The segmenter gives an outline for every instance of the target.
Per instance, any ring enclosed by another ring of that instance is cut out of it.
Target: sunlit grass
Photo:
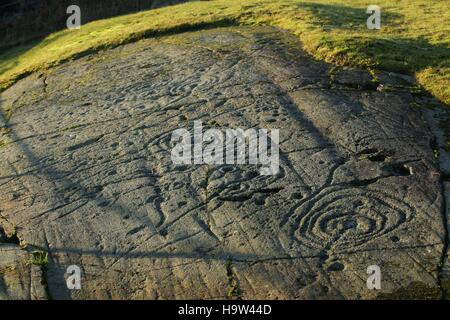
[[[314,0],[310,1],[292,0],[212,0],[186,3],[93,22],[82,26],[81,30],[65,30],[52,34],[42,41],[8,49],[0,54],[0,88],[5,88],[19,78],[34,71],[47,68],[78,56],[143,38],[161,35],[168,33],[230,24],[251,25],[260,24],[276,26],[288,30],[297,35],[306,50],[316,58],[340,65],[359,66],[413,74],[424,88],[445,103],[450,104],[450,22],[450,10],[448,0],[377,0],[376,4],[382,8],[382,30],[368,30],[366,26],[366,7],[374,1],[352,0]]]

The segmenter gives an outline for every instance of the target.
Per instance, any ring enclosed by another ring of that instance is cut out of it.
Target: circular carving
[[[414,209],[408,204],[392,195],[379,191],[369,190],[353,187],[348,188],[336,187],[329,187],[318,193],[295,210],[295,222],[291,225],[293,234],[298,241],[313,248],[324,249],[349,249],[363,244],[390,233],[395,230],[402,224],[410,220],[414,214]]]

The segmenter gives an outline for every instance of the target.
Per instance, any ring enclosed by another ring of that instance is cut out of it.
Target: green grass
[[[193,30],[222,25],[271,25],[288,30],[298,36],[306,50],[315,57],[337,65],[347,65],[412,74],[424,88],[444,103],[450,104],[450,22],[450,12],[448,0],[377,0],[376,4],[382,8],[382,30],[368,30],[366,26],[366,7],[374,1],[352,0],[313,0],[309,1],[291,0],[212,0],[186,3],[93,22],[82,26],[80,30],[64,30],[53,34],[41,41],[27,44],[4,50],[0,55],[0,88],[6,88],[18,79],[34,71],[45,69],[71,59],[106,48],[112,47],[147,37],[157,36],[187,30]]]
[[[228,283],[227,295],[227,299],[241,299],[241,289],[240,291],[239,283],[235,274],[233,271],[233,263],[231,258],[229,257],[226,261],[226,268]]]
[[[40,250],[35,250],[31,252],[31,257],[30,262],[32,265],[39,266],[42,272],[41,280],[40,283],[44,286],[47,296],[48,299],[51,299],[51,294],[48,287],[47,277],[48,267],[48,252],[47,252]]]
[[[33,251],[31,254],[31,264],[39,266],[44,267],[48,264],[48,253],[43,251]]]

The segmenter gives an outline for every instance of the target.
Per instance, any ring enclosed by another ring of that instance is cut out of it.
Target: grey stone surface
[[[425,98],[419,102],[423,105],[427,106],[422,112],[435,137],[433,144],[435,154],[439,155],[439,162],[442,180],[443,182],[443,193],[445,197],[445,204],[444,216],[447,226],[447,239],[448,239],[450,232],[450,210],[449,206],[450,202],[450,151],[447,144],[448,138],[448,128],[445,130],[445,124],[450,120],[450,114],[448,108],[443,108],[432,99]],[[443,257],[440,275],[440,285],[445,292],[445,297],[448,299],[450,291],[450,250],[447,240],[445,253]]]
[[[47,294],[45,284],[44,286],[45,279],[43,275],[41,267],[31,264],[30,256],[25,250],[14,244],[0,244],[0,300],[25,300],[48,299]]]
[[[434,137],[418,109],[411,106],[416,99],[407,91],[381,92],[371,85],[370,75],[361,70],[345,69],[330,77],[332,66],[313,60],[304,53],[292,36],[270,27],[217,29],[141,41],[67,63],[45,74],[36,74],[22,80],[1,95],[2,108],[13,108],[14,112],[1,138],[6,144],[0,148],[0,215],[11,225],[16,226],[20,239],[30,247],[50,252],[47,274],[48,290],[52,298],[112,298],[117,299],[224,298],[230,290],[245,298],[289,299],[346,298],[368,299],[391,294],[415,284],[434,289],[439,288],[439,276],[446,239],[443,215],[444,207],[438,164],[432,149]],[[254,166],[208,165],[174,166],[170,157],[172,131],[179,128],[192,128],[193,122],[200,119],[206,127],[272,128],[280,130],[280,173],[273,176],[260,176]],[[82,268],[82,291],[68,291],[65,282],[65,269],[73,263]],[[382,289],[373,291],[366,288],[368,265],[379,265],[382,272]],[[234,278],[235,288],[230,288],[230,274]]]

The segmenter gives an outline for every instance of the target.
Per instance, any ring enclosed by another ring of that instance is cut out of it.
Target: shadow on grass
[[[346,48],[344,52],[364,57],[374,61],[377,67],[385,70],[403,73],[414,73],[430,67],[437,68],[450,68],[450,48],[446,46],[432,44],[427,40],[423,38],[416,39],[400,38],[387,39],[380,36],[379,38],[357,39],[349,39],[345,41]]]
[[[315,21],[311,21],[311,23],[325,30],[329,30],[338,28],[351,30],[360,29],[366,29],[366,21],[369,15],[366,12],[366,8],[356,8],[347,6],[327,4],[309,3],[300,3],[297,8],[306,9],[319,19]],[[386,11],[382,9],[381,20],[382,24],[398,25],[402,23],[403,16],[399,14]]]
[[[359,66],[369,66],[379,69],[413,75],[424,70],[431,68],[427,73],[432,78],[420,83],[444,103],[449,103],[450,92],[448,88],[450,81],[448,75],[450,68],[450,46],[443,44],[432,44],[426,37],[394,37],[388,33],[384,33],[379,30],[367,30],[366,21],[369,16],[366,12],[366,8],[357,8],[345,6],[328,4],[302,3],[298,7],[310,11],[316,18],[311,23],[318,28],[333,34],[323,36],[319,45],[334,51],[335,62],[348,61]],[[404,26],[404,16],[381,9],[381,28],[386,27],[395,28]]]
[[[27,0],[23,1],[9,0],[10,4],[0,5],[0,29],[4,29],[4,33],[0,37],[0,49],[4,49],[27,43],[27,42],[42,39],[53,33],[66,28],[66,20],[69,16],[66,11],[68,6],[73,5],[77,5],[82,9],[81,22],[84,24],[97,20],[110,18],[119,16],[178,4],[190,0],[99,0],[95,1],[87,0],[55,0],[35,1]]]

